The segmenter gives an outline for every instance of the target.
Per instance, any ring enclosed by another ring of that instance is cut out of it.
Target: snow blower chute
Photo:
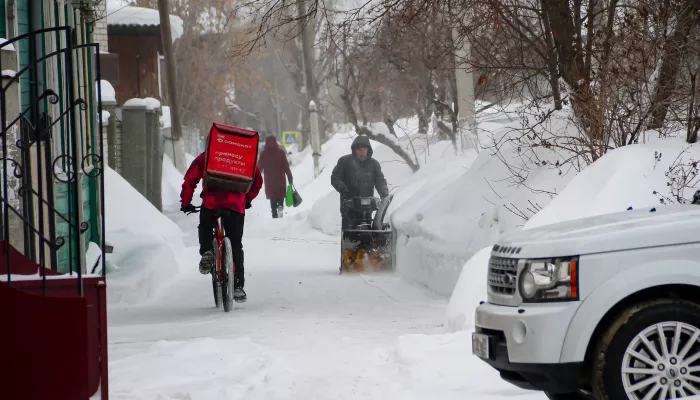
[[[341,273],[350,272],[364,272],[393,270],[392,256],[393,234],[389,224],[383,221],[389,205],[393,198],[393,194],[382,200],[372,197],[356,197],[344,200],[342,210],[347,225],[343,227],[341,242]]]

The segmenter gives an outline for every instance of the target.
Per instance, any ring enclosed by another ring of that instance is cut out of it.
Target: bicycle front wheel
[[[223,282],[221,282],[221,287],[222,299],[225,311],[228,312],[232,309],[233,301],[234,268],[233,261],[232,246],[229,238],[225,238],[223,243],[222,250],[221,265],[223,272]]]
[[[213,241],[214,264],[211,269],[212,281],[212,285],[215,304],[215,308],[220,308],[222,304],[222,290],[221,285],[218,279],[217,273],[218,267],[219,261],[220,263],[218,252],[218,244],[216,240]]]

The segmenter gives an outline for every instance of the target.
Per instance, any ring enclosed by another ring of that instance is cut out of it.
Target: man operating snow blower
[[[351,146],[352,154],[341,157],[332,172],[331,184],[340,194],[340,208],[342,219],[341,263],[340,272],[350,271],[381,270],[391,269],[391,256],[392,234],[388,224],[382,222],[391,199],[386,180],[382,172],[380,163],[372,158],[373,152],[369,139],[362,135],[354,140]],[[374,197],[375,187],[381,200]]]

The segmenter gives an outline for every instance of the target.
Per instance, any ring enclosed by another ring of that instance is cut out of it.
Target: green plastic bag
[[[291,184],[290,183],[287,187],[285,202],[286,206],[291,208],[294,204],[294,190]]]

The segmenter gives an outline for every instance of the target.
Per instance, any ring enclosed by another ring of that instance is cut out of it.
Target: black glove
[[[250,202],[246,202],[245,209],[247,209],[251,208],[252,204]]]
[[[196,209],[194,205],[190,204],[189,204],[185,206],[181,206],[181,211],[186,214],[196,212]]]

